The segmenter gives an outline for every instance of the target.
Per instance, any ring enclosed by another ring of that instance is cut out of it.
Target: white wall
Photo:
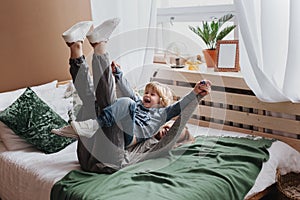
[[[148,79],[143,71],[144,65],[148,63],[152,62],[151,51],[149,51],[149,47],[154,45],[149,44],[153,41],[148,28],[156,25],[156,10],[152,7],[156,7],[155,0],[109,0],[111,1],[103,0],[91,0],[92,12],[92,17],[94,21],[94,25],[97,26],[105,20],[110,18],[119,17],[121,20],[120,24],[114,32],[108,44],[108,50],[110,53],[111,59],[115,60],[122,65],[122,70],[126,75],[128,72],[129,79],[134,87],[138,87],[143,82]]]

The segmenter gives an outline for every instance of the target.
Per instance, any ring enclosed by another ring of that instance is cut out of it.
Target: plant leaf
[[[218,19],[219,27],[221,27],[224,23],[228,21],[234,17],[235,16],[231,14],[227,14]]]
[[[202,26],[197,26],[195,27],[189,26],[190,31],[191,30],[201,38],[206,45],[207,45],[208,49],[214,49],[216,48],[216,44],[218,40],[221,40],[233,30],[236,26],[236,25],[226,27],[222,31],[221,28],[224,24],[224,23],[228,21],[234,17],[235,16],[231,14],[227,14],[216,20],[214,20],[209,23],[206,21],[202,21]]]
[[[236,26],[237,25],[231,25],[233,26],[229,26],[223,29],[218,35],[216,39],[219,40],[221,40],[231,32]]]

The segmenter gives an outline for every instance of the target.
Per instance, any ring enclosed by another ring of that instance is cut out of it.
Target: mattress
[[[26,150],[18,151],[5,151],[0,154],[0,168],[1,180],[0,195],[3,200],[16,200],[20,199],[29,200],[45,200],[50,198],[51,189],[55,182],[61,179],[70,171],[75,169],[79,170],[80,168],[76,154],[76,141],[64,149],[63,150],[53,154],[45,154],[38,151],[33,148],[27,148]],[[265,189],[276,181],[275,178],[277,166],[279,167],[283,173],[287,173],[291,171],[300,172],[300,153],[295,150],[283,142],[275,141],[269,149],[270,155],[269,161],[263,164],[262,170],[258,176],[255,184],[246,197],[249,197]],[[191,125],[188,125],[190,131],[198,135],[208,135],[228,136],[243,137],[244,135],[238,133],[213,129]]]
[[[21,151],[8,151],[0,153],[0,166],[1,182],[0,193],[1,199],[6,200],[32,199],[38,200],[49,199],[51,189],[53,184],[60,179],[72,169],[80,169],[76,155],[76,141],[63,150],[57,153],[51,154],[45,154],[33,149],[28,149]]]
[[[56,153],[50,154],[46,154],[36,149],[33,145],[28,143],[23,139],[18,136],[2,122],[0,122],[0,199],[49,199],[49,195],[52,185],[72,169],[80,169],[77,159],[76,152],[76,142],[68,146],[64,149]],[[68,111],[72,106],[72,98],[65,98],[66,91],[69,86],[68,84],[57,87],[57,82],[55,79],[54,81],[40,85],[31,87],[32,90],[57,113],[66,121],[69,119]],[[3,93],[0,93],[0,112],[5,109],[20,97],[20,96],[27,88],[22,88],[17,90]]]

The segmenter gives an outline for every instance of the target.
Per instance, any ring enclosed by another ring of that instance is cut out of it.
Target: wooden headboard
[[[151,79],[168,85],[173,91],[176,98],[178,99],[190,91],[191,91],[197,81],[204,79],[211,80],[213,84],[211,94],[201,101],[197,110],[195,110],[193,115],[189,122],[197,125],[219,129],[227,130],[266,137],[274,138],[286,142],[300,152],[300,104],[295,104],[290,102],[276,103],[268,103],[258,100],[241,77],[230,76],[218,73],[203,73],[196,71],[166,68],[156,70]]]

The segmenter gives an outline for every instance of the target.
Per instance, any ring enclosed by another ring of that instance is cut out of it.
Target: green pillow
[[[29,88],[27,88],[21,96],[12,104],[0,113],[0,120],[4,123],[23,139],[32,144],[38,149],[46,153],[54,153],[59,151],[64,148],[71,143],[75,141],[75,139],[68,138],[56,135],[50,132],[52,128],[59,128],[67,125],[67,122],[63,119],[54,111],[43,101],[38,97],[34,91]]]

